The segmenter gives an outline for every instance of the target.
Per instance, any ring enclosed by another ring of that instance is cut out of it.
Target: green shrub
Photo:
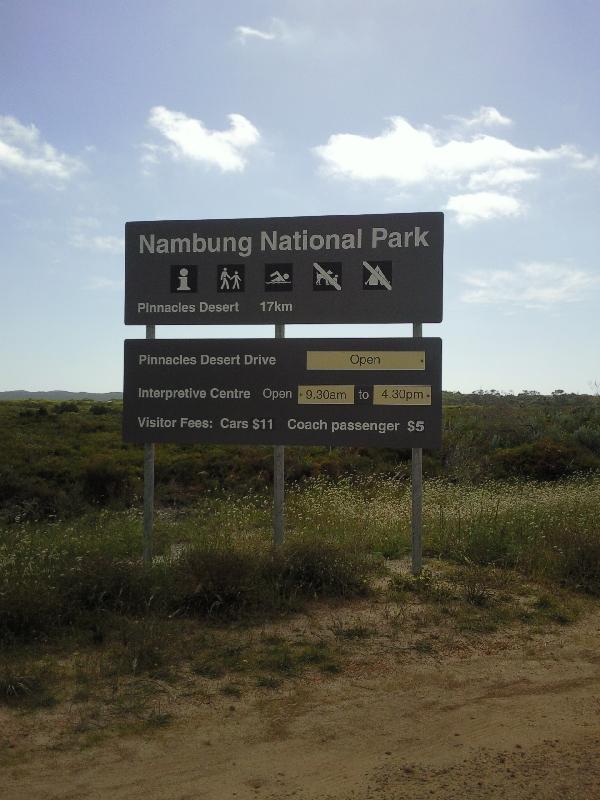
[[[63,402],[58,402],[54,408],[55,414],[74,413],[79,412],[79,406],[77,402],[73,401],[61,401]]]
[[[107,403],[93,403],[89,409],[89,413],[96,416],[106,415],[111,413],[112,409]]]
[[[114,460],[108,456],[98,455],[91,459],[85,466],[83,470],[83,490],[85,498],[90,502],[96,505],[107,505],[115,501],[127,502],[133,500],[133,484],[127,466]]]
[[[589,424],[581,426],[575,430],[573,435],[576,441],[590,450],[596,455],[600,455],[600,426],[593,426]]]
[[[141,547],[141,542],[132,538],[121,542],[100,526],[92,527],[84,535],[56,526],[45,529],[45,538],[31,525],[21,530],[22,540],[14,547],[8,537],[0,546],[0,641],[28,640],[72,626],[89,630],[92,638],[103,638],[105,621],[112,615],[142,617],[178,615],[210,619],[232,619],[254,614],[289,610],[308,598],[361,594],[367,591],[367,579],[376,564],[371,558],[318,542],[290,543],[277,552],[265,542],[250,543],[201,538],[174,559],[157,558],[151,567],[145,568],[140,558],[127,554],[128,547]]]
[[[594,595],[600,595],[600,528],[585,528],[575,525],[563,530],[556,535],[553,543],[555,550],[555,576],[567,585]]]
[[[122,443],[120,402],[23,400],[0,403],[0,426],[3,436],[0,458],[0,511],[5,519],[70,518],[90,506],[125,507],[139,497],[143,462],[143,447]],[[545,480],[600,468],[600,398],[583,396],[545,397],[541,396],[506,397],[490,392],[452,398],[461,404],[443,408],[443,449],[423,455],[425,477],[439,476],[466,482],[481,482],[488,477],[529,476]],[[269,447],[208,445],[192,446],[165,444],[156,449],[156,501],[163,506],[191,506],[209,490],[212,494],[242,496],[247,492],[269,492],[272,475],[272,453]],[[316,478],[341,480],[378,475],[404,482],[409,479],[408,450],[355,448],[291,447],[286,450],[287,485],[304,484]],[[394,553],[387,541],[380,552]]]
[[[374,561],[364,554],[352,553],[343,548],[316,541],[289,542],[280,549],[255,546],[252,550],[246,547],[198,546],[186,550],[174,567],[178,594],[176,613],[204,617],[235,617],[258,611],[271,611],[292,606],[298,599],[365,594],[368,588],[368,577],[374,569]]]
[[[365,553],[358,552],[349,547],[325,541],[313,540],[289,541],[280,551],[274,550],[266,566],[266,578],[288,597],[296,593],[304,597],[355,596],[367,593],[368,587],[368,578],[375,568],[375,564]]]
[[[66,621],[77,621],[77,616],[89,612],[102,612],[107,611],[125,614],[136,614],[153,611],[155,600],[159,611],[163,609],[170,587],[169,577],[160,561],[150,569],[145,569],[139,560],[123,560],[101,553],[89,555],[82,559],[74,558],[63,570],[57,581],[57,586],[66,615]],[[69,615],[69,609],[73,609],[73,613]]]
[[[555,480],[585,470],[600,467],[598,460],[570,445],[546,439],[496,451],[491,458],[492,465],[498,477],[527,477],[539,480]]]
[[[175,613],[188,616],[212,617],[235,617],[257,605],[260,589],[260,554],[254,554],[249,551],[210,546],[197,546],[185,551],[174,567],[176,576],[177,595],[174,599]]]

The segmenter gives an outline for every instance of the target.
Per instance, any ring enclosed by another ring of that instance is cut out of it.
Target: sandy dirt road
[[[221,698],[200,707],[165,730],[142,736],[113,738],[87,750],[45,753],[4,768],[0,788],[2,800],[240,800],[249,798],[311,800],[465,798],[592,800],[600,797],[600,614],[596,609],[573,626],[528,639],[507,633],[471,650],[402,660],[375,658],[332,678],[312,677],[274,694],[257,691],[239,699]]]

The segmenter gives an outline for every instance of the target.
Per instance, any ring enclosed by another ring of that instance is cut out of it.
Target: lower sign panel
[[[125,441],[141,443],[151,442],[344,446],[400,448],[416,447],[433,448],[441,447],[441,340],[437,338],[404,339],[154,340],[126,340],[123,431]]]

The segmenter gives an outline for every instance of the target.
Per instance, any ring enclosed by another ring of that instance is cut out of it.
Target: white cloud
[[[467,226],[476,222],[501,217],[514,217],[522,213],[525,205],[518,199],[510,195],[501,194],[496,192],[477,192],[452,196],[448,200],[445,209],[456,213],[458,223]]]
[[[402,189],[445,187],[454,184],[452,196],[448,199],[446,208],[457,213],[460,224],[468,224],[501,216],[515,216],[524,210],[524,203],[515,196],[521,186],[540,177],[539,168],[550,162],[561,162],[580,169],[594,169],[598,164],[598,157],[586,157],[572,145],[562,145],[552,149],[519,147],[507,139],[474,131],[476,127],[495,125],[507,126],[512,122],[493,107],[483,106],[470,118],[456,118],[462,123],[459,130],[438,131],[427,125],[418,128],[401,116],[392,117],[383,133],[371,137],[348,133],[332,134],[325,144],[313,148],[325,175],[359,182],[387,181]],[[485,191],[499,189],[505,192]]]
[[[264,41],[271,41],[278,40],[282,41],[291,39],[291,33],[287,25],[281,20],[277,18],[272,18],[267,30],[263,30],[245,25],[240,25],[235,28],[235,33],[237,38],[240,43],[244,44],[250,39],[256,39]]]
[[[78,248],[93,249],[109,253],[123,253],[124,249],[124,240],[120,237],[109,235],[86,235],[82,233],[77,233],[70,237],[70,244]]]
[[[86,288],[93,291],[100,290],[111,290],[122,289],[124,286],[124,279],[114,279],[97,276],[92,278],[90,282]]]
[[[15,172],[23,175],[48,178],[63,181],[67,180],[82,167],[82,163],[79,159],[62,153],[41,138],[40,132],[35,125],[24,125],[15,118],[10,116],[0,116],[0,169]]]
[[[597,278],[582,270],[553,263],[529,262],[517,265],[513,270],[480,271],[464,276],[463,280],[470,287],[462,296],[463,302],[479,304],[493,304],[534,308],[548,308],[561,303],[581,300],[590,286],[598,282]]]
[[[169,150],[169,148],[151,143],[142,143],[140,146],[141,152],[140,161],[142,169],[142,174],[149,176],[153,171],[153,167],[159,163],[161,153]]]
[[[511,119],[503,115],[493,106],[481,106],[478,110],[474,112],[470,117],[466,118],[451,115],[447,118],[458,121],[464,126],[468,128],[475,128],[499,126],[503,126],[507,127],[513,124]]]
[[[235,31],[240,41],[244,42],[249,38],[256,38],[264,40],[272,40],[276,38],[275,33],[262,31],[248,26],[237,26]]]
[[[573,147],[573,155],[572,153],[574,167],[583,170],[595,170],[600,168],[600,157],[597,155],[591,157],[587,157],[580,153]]]
[[[188,116],[182,112],[172,111],[162,106],[155,106],[150,111],[149,124],[163,135],[170,143],[167,147],[148,144],[143,145],[144,151],[142,162],[145,167],[158,161],[159,153],[166,152],[175,159],[186,159],[218,166],[223,172],[244,170],[246,163],[243,152],[259,141],[260,135],[255,126],[241,114],[229,114],[230,128],[224,131],[212,131],[206,128],[202,121]]]
[[[475,173],[496,171],[515,166],[564,159],[574,160],[576,152],[570,147],[560,147],[549,150],[541,148],[529,149],[517,147],[507,140],[488,135],[478,135],[468,140],[456,138],[444,141],[444,136],[427,126],[419,129],[402,117],[392,117],[390,127],[379,136],[369,137],[352,134],[333,134],[325,145],[315,147],[314,151],[321,160],[325,174],[360,180],[392,180],[403,186],[408,186],[434,182],[438,183],[468,179]]]
[[[474,173],[469,179],[468,184],[468,188],[472,190],[476,190],[488,187],[508,187],[517,184],[537,179],[540,173],[534,171],[525,169],[521,167],[505,167],[496,170],[492,169],[481,173]]]
[[[72,219],[72,225],[78,229],[89,229],[98,228],[102,225],[100,221],[97,217],[89,216],[77,216]]]

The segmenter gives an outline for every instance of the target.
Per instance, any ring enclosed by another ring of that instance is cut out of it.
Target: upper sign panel
[[[226,324],[438,322],[442,321],[443,213],[417,213],[413,214],[260,218],[225,220],[127,222],[125,233],[126,276],[125,285],[125,324]]]

